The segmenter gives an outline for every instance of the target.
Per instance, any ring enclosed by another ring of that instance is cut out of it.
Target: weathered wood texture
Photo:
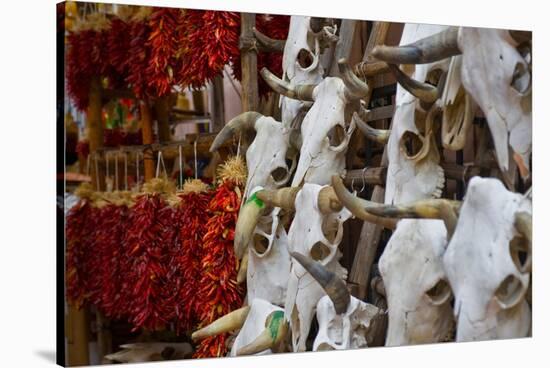
[[[84,366],[89,364],[89,348],[88,344],[89,326],[87,312],[86,308],[77,309],[77,308],[69,303],[66,328],[67,346],[67,360],[68,366]]]
[[[152,123],[151,108],[147,101],[142,101],[140,104],[141,119],[142,129],[142,140],[145,145],[149,145],[153,143],[154,139]],[[154,178],[155,174],[155,163],[152,150],[145,150],[143,155],[144,169],[144,180],[147,181]]]
[[[211,118],[212,123],[211,132],[216,132],[220,131],[223,127],[225,123],[224,93],[223,78],[221,74],[214,77],[212,84],[212,94],[211,92],[212,100],[212,120]]]
[[[255,14],[251,13],[241,13],[241,33],[240,37],[241,57],[242,78],[241,82],[242,88],[242,94],[241,98],[242,104],[242,111],[257,111],[259,106],[257,70],[257,52],[255,46],[249,46],[251,39],[255,41],[254,35],[252,30],[255,25]]]
[[[164,97],[157,98],[154,103],[154,108],[158,129],[158,136],[160,142],[166,142],[170,140],[170,126],[169,124],[171,108],[170,100],[170,96],[162,96]]]

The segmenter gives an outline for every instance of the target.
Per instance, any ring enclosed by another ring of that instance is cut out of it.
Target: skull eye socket
[[[309,68],[312,64],[314,60],[313,55],[310,50],[304,49],[302,48],[299,52],[298,54],[297,61],[300,66],[305,69]]]
[[[331,249],[321,242],[316,242],[312,247],[310,251],[311,258],[317,261],[321,261],[331,254]]]
[[[331,129],[328,134],[329,144],[332,147],[337,147],[341,145],[341,144],[345,142],[345,137],[346,133],[344,128],[342,125],[338,124]]]
[[[531,256],[529,248],[529,244],[527,238],[520,234],[515,236],[509,243],[509,250],[513,261],[517,268],[521,273],[525,273],[529,271],[528,267],[531,260]]]
[[[426,292],[426,295],[432,304],[438,306],[443,304],[449,300],[452,294],[450,286],[444,279],[440,279],[435,285]]]
[[[254,249],[257,254],[262,255],[268,250],[269,246],[269,240],[265,237],[259,234],[254,234],[253,239],[253,243]]]
[[[427,74],[425,82],[434,86],[438,86],[439,83],[443,74],[443,70],[439,69],[432,69]]]
[[[527,289],[517,277],[513,275],[508,275],[501,283],[497,289],[495,293],[495,297],[498,304],[504,309],[508,309],[512,308],[516,306],[522,301],[524,296]]]
[[[525,94],[529,90],[531,83],[531,76],[526,64],[521,62],[518,62],[515,67],[514,72],[512,78],[511,85],[517,92],[521,94]]]
[[[420,152],[424,142],[420,139],[419,135],[410,131],[406,131],[402,136],[400,140],[400,145],[407,158],[412,159],[416,157]]]
[[[288,172],[287,168],[283,167],[277,167],[271,172],[271,176],[276,183],[281,183],[287,180]]]

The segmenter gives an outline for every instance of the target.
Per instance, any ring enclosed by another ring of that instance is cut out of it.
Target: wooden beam
[[[154,107],[155,115],[158,126],[158,135],[159,141],[170,141],[170,127],[169,123],[170,115],[170,100],[171,96],[167,95],[156,99],[154,103]]]
[[[84,366],[89,365],[89,349],[88,344],[89,328],[87,312],[85,308],[78,309],[70,303],[68,303],[68,315],[66,327],[67,327],[66,335],[67,339],[67,360],[68,366]]]
[[[212,121],[211,132],[216,132],[221,130],[225,124],[224,94],[223,75],[218,75],[214,77],[212,85]]]
[[[257,71],[257,54],[255,44],[253,41],[253,46],[250,46],[250,40],[256,41],[252,30],[255,25],[256,19],[256,15],[253,13],[241,13],[241,29],[240,42],[241,58],[242,78],[241,82],[242,90],[242,95],[241,99],[242,103],[242,111],[257,111],[259,106]]]
[[[350,54],[354,39],[354,36],[358,20],[344,19],[341,24],[340,30],[338,35],[339,39],[335,47],[334,55],[329,75],[332,76],[339,76],[340,74],[338,68],[338,59],[343,58],[349,59]]]
[[[148,145],[152,144],[154,140],[152,123],[151,108],[147,101],[141,101],[140,106],[142,129],[142,140],[144,145]],[[153,154],[152,150],[145,150],[143,155],[144,165],[144,180],[147,181],[153,179],[155,175],[155,166]]]
[[[367,122],[376,121],[386,119],[390,119],[392,118],[395,111],[395,106],[393,105],[389,105],[381,107],[380,107],[369,110],[366,116],[361,116],[362,119]]]
[[[90,153],[92,154],[102,147],[103,147],[103,131],[104,129],[101,115],[102,109],[102,95],[100,77],[92,77],[88,98],[88,105],[86,113],[86,121]],[[103,180],[101,172],[96,172],[93,164],[90,171],[93,185],[96,186],[98,182],[101,187],[93,189],[102,190],[102,186]]]

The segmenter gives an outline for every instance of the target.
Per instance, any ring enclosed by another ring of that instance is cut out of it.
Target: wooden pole
[[[241,29],[240,44],[241,56],[242,78],[241,84],[242,86],[242,111],[258,111],[259,100],[258,93],[257,66],[257,53],[255,43],[255,38],[252,29],[255,25],[255,14],[251,13],[241,13]]]
[[[223,127],[225,123],[224,96],[223,75],[218,75],[214,77],[212,85],[212,123],[211,132],[216,132],[220,131]]]
[[[376,254],[382,231],[382,227],[373,224],[368,222],[364,222],[359,238],[353,263],[348,281],[353,284],[358,285],[353,290],[357,293],[356,297],[364,300],[367,294],[370,272]],[[366,61],[372,49],[377,45],[384,43],[389,27],[389,23],[385,22],[375,22],[365,50],[364,59]],[[384,199],[384,187],[377,185],[372,191],[371,201],[382,203]],[[381,162],[381,166],[387,166],[387,150],[385,146]],[[368,105],[371,97],[370,95],[364,98]],[[374,79],[368,78],[367,83],[372,83]]]
[[[170,95],[166,95],[168,96],[161,97],[155,100],[154,104],[155,114],[158,125],[158,134],[160,142],[168,142],[170,139],[170,127],[169,123],[170,107]]]
[[[86,120],[88,135],[90,154],[95,153],[98,149],[103,147],[103,131],[104,129],[101,116],[102,108],[102,92],[100,78],[95,76],[91,81],[90,89],[88,97],[88,105],[86,113]],[[90,168],[90,174],[92,178],[93,189],[100,190],[104,189],[104,178],[101,172],[96,172],[95,165],[92,164]],[[97,183],[99,183],[99,187],[97,187]]]
[[[78,309],[70,303],[68,304],[67,337],[67,362],[69,366],[83,366],[89,364],[89,350],[88,343],[89,329],[87,312],[85,308]]]
[[[148,101],[141,101],[140,106],[142,129],[142,136],[143,144],[146,145],[154,143],[153,129],[152,124],[151,108]],[[144,162],[144,180],[147,181],[153,179],[155,175],[155,170],[154,155],[152,149],[146,149],[143,154]]]

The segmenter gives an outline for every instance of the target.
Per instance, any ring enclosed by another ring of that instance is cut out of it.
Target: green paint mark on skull
[[[256,192],[246,201],[247,205],[249,202],[254,202],[259,208],[263,208],[264,206],[264,202],[256,196],[257,192]]]
[[[277,337],[281,323],[283,323],[284,316],[284,312],[282,311],[274,311],[272,315],[271,319],[268,326],[272,340],[275,340]]]

